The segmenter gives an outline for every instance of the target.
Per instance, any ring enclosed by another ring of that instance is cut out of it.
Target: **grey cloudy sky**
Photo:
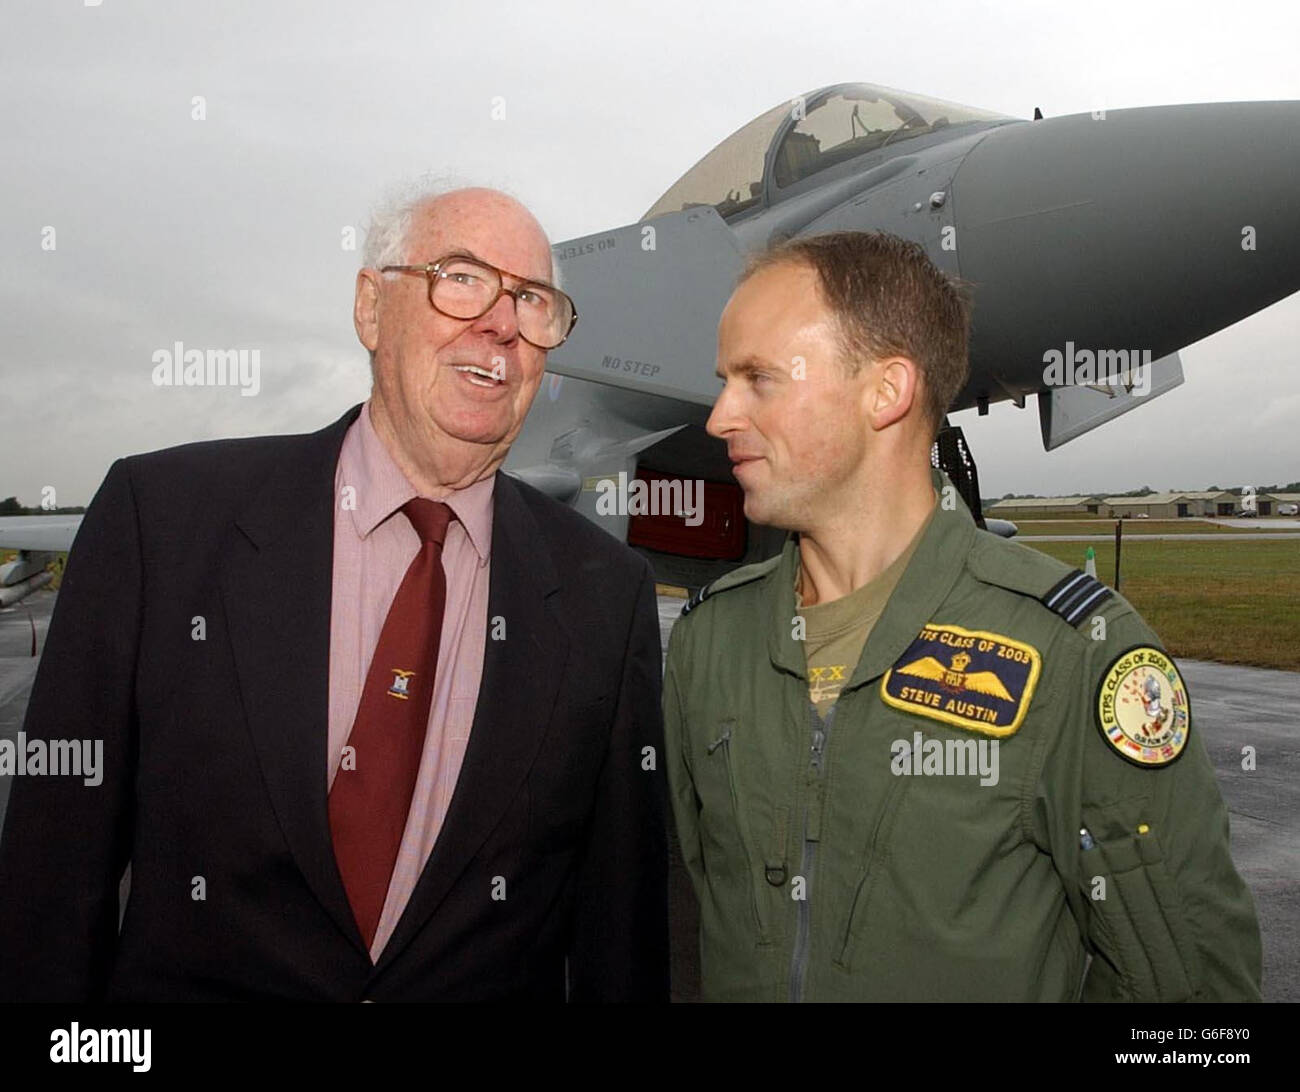
[[[530,204],[556,241],[635,221],[673,181],[722,138],[760,112],[823,84],[869,81],[1022,117],[1184,102],[1300,99],[1300,9],[1280,3],[955,3],[632,3],[258,2],[207,4],[117,0],[8,3],[0,23],[0,494],[37,504],[42,486],[55,485],[60,504],[86,503],[116,456],[212,437],[317,429],[368,394],[368,367],[349,320],[356,254],[340,245],[345,227],[361,228],[374,201],[392,182],[433,170],[505,186]],[[995,405],[988,417],[957,415],[975,449],[985,495],[1283,481],[1300,478],[1300,374],[1297,370],[1300,297],[1294,296],[1184,351],[1184,387],[1052,453],[1042,452],[1036,410]],[[261,392],[153,386],[151,354],[178,341],[192,347],[261,349]],[[192,98],[206,98],[206,121],[192,120]],[[44,228],[55,228],[56,250],[41,249]],[[505,98],[505,119],[491,118],[494,98]]]

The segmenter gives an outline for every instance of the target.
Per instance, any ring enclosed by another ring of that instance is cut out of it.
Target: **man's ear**
[[[874,365],[876,372],[875,381],[868,385],[868,419],[873,430],[879,431],[903,419],[915,406],[920,410],[921,404],[919,387],[920,375],[918,366],[910,358],[895,356],[877,361]]]
[[[357,272],[354,305],[354,326],[359,339],[363,346],[373,354],[377,349],[379,338],[380,274],[376,269],[364,268]]]

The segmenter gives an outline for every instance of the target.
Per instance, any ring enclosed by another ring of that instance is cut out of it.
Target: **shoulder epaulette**
[[[1040,597],[1040,602],[1072,626],[1077,625],[1088,613],[1114,594],[1110,588],[1077,568],[1063,577]]]
[[[683,617],[688,614],[706,598],[711,594],[711,589],[713,585],[709,584],[701,587],[692,595],[684,605],[679,615]]]
[[[750,583],[766,575],[779,565],[782,556],[778,554],[765,561],[735,569],[699,588],[682,608],[680,617],[684,617],[705,600],[721,592]]]
[[[977,578],[1037,600],[1068,624],[1076,627],[1089,617],[1089,613],[1112,598],[1118,604],[1123,602],[1110,588],[1085,573],[1023,543],[982,534],[977,538],[967,562]]]

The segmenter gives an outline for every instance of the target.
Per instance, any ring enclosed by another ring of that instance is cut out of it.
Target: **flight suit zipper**
[[[824,786],[823,772],[826,743],[836,708],[833,704],[823,722],[814,703],[809,699],[810,729],[810,759],[805,775],[805,800],[803,816],[803,833],[799,876],[803,879],[803,898],[798,901],[796,936],[792,954],[789,1000],[796,1003],[802,999],[811,942],[811,898],[817,846],[820,836]]]

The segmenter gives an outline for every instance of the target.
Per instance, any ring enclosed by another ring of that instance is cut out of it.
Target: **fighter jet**
[[[778,550],[783,534],[747,525],[723,442],[708,437],[702,427],[722,386],[714,374],[717,321],[748,253],[787,237],[845,230],[884,230],[918,242],[938,266],[973,286],[971,377],[949,412],[1011,400],[1019,408],[1036,399],[1044,448],[1050,450],[1169,391],[1184,380],[1178,350],[1300,290],[1300,207],[1292,192],[1300,167],[1300,101],[1182,105],[1020,119],[869,84],[839,84],[778,104],[728,137],[687,172],[635,223],[560,243],[555,248],[565,288],[577,301],[582,318],[570,339],[547,358],[550,375],[507,462],[507,471],[576,507],[651,557],[661,581],[692,587]],[[950,474],[976,518],[1000,533],[1014,534],[1012,523],[982,519],[974,460],[959,427],[942,431],[931,458]],[[650,502],[695,479],[706,482],[702,516],[678,515]],[[625,500],[639,479],[641,504]]]
[[[0,549],[18,550],[18,558],[0,565],[0,608],[12,606],[33,592],[49,584],[55,575],[48,569],[59,553],[69,550],[81,520],[81,516],[51,515],[0,517]]]
[[[1009,401],[1021,408],[1036,399],[1044,447],[1050,450],[1174,388],[1184,379],[1178,350],[1300,289],[1300,207],[1291,193],[1300,171],[1300,102],[1180,105],[1021,119],[869,84],[838,84],[779,104],[736,131],[691,168],[638,221],[555,245],[564,285],[582,316],[569,341],[549,355],[546,379],[504,469],[575,508],[652,558],[661,581],[691,588],[778,550],[784,533],[747,524],[724,446],[702,429],[721,386],[714,374],[717,322],[747,255],[779,238],[843,230],[885,230],[918,242],[939,267],[974,286],[970,379],[949,412]],[[960,428],[940,433],[932,459],[950,474],[976,518],[998,533],[1015,533],[1014,524],[982,519],[976,465]],[[23,553],[0,583],[33,591],[40,550],[68,549],[76,524],[29,526]],[[3,519],[0,546],[23,547]]]

